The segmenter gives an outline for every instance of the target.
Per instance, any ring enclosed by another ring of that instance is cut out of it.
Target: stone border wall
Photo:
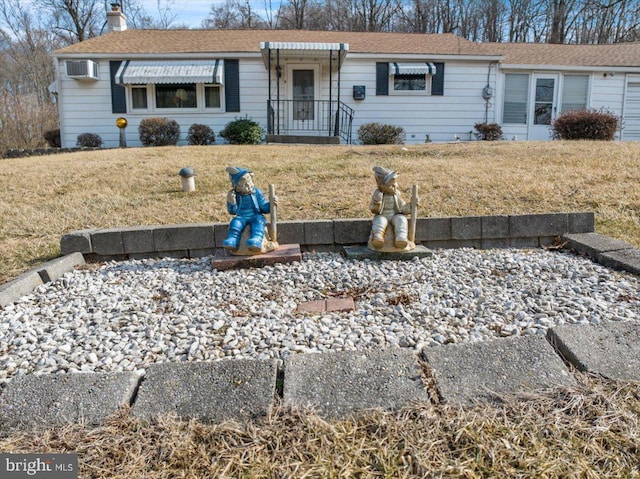
[[[590,233],[595,231],[595,217],[593,212],[429,218],[418,218],[416,228],[416,244],[421,244],[429,248],[450,248],[471,247],[480,249],[503,248],[534,248],[553,244],[556,238],[568,234]],[[63,255],[79,252],[89,261],[140,259],[158,257],[200,257],[214,254],[221,247],[228,230],[228,222],[199,224],[145,226],[110,229],[98,229],[75,231],[64,235],[61,239],[61,250]],[[278,241],[282,244],[300,244],[302,251],[340,251],[344,245],[362,245],[367,243],[371,226],[371,218],[304,221],[278,221]]]

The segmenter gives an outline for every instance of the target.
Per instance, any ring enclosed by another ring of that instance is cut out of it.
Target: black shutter
[[[388,62],[376,62],[376,95],[389,95],[389,66]]]
[[[440,96],[444,95],[444,87],[445,63],[434,63],[436,70],[436,74],[432,76],[431,83],[431,95],[435,95]]]
[[[239,61],[238,59],[230,60],[224,59],[224,83],[226,112],[240,112],[240,96]]]
[[[122,62],[118,61],[110,61],[110,71],[111,91],[112,113],[127,113],[126,100],[126,92],[125,87],[117,84],[115,77],[118,70]]]

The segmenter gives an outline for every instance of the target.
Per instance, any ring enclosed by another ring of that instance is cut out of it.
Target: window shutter
[[[437,63],[433,62],[436,68],[436,74],[432,76],[431,82],[431,95],[440,96],[444,95],[444,82],[445,68],[445,64],[441,62]]]
[[[227,112],[240,112],[240,94],[239,71],[239,60],[235,59],[231,60],[224,59],[224,74],[225,78],[224,82],[225,98],[225,106]]]
[[[389,95],[389,66],[388,62],[376,62],[376,95]]]
[[[122,62],[118,61],[110,61],[111,98],[112,104],[112,113],[127,113],[126,100],[126,88],[117,84],[115,78],[117,72]]]

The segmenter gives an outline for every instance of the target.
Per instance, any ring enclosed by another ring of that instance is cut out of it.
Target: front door
[[[528,140],[547,140],[551,138],[551,125],[556,116],[557,108],[558,75],[554,74],[533,74],[533,80],[532,97],[530,102],[529,125]]]
[[[316,130],[316,126],[318,114],[317,107],[318,92],[317,83],[319,69],[318,65],[306,65],[297,64],[289,66],[288,85],[289,83],[289,112],[288,117],[290,126],[289,130],[294,133],[298,133],[306,131],[310,132]]]

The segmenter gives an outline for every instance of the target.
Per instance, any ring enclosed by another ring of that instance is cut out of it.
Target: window
[[[503,109],[503,123],[520,124],[526,124],[527,120],[528,97],[529,75],[525,74],[505,74],[505,85]]]
[[[393,91],[426,91],[426,75],[422,74],[397,74],[393,76]]]
[[[589,82],[589,75],[565,75],[563,89],[561,107],[561,112],[572,110],[576,110],[585,109],[587,106],[587,102]]]
[[[188,108],[197,108],[197,104],[196,83],[190,84],[156,84],[155,86],[156,108],[161,109]]]
[[[132,105],[132,109],[139,110],[146,109],[148,108],[147,89],[146,85],[133,85],[131,88]]]
[[[219,85],[205,85],[204,89],[205,97],[205,108],[221,108],[221,89]]]

